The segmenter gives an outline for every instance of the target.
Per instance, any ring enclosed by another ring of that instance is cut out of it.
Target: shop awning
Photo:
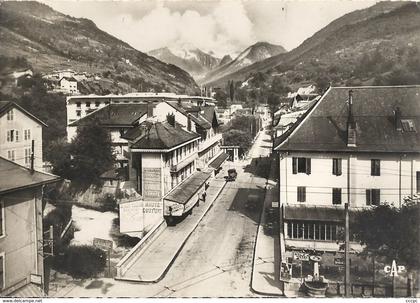
[[[36,298],[42,297],[44,296],[40,287],[32,283],[29,283],[13,292],[7,296],[14,297],[31,298],[38,297]]]
[[[164,199],[165,200],[171,201],[182,204],[186,204],[197,192],[202,186],[211,176],[212,172],[203,172],[200,171],[196,172],[186,180],[179,185],[167,195]]]
[[[344,223],[345,216],[344,211],[344,207],[327,207],[311,206],[299,205],[293,206],[289,205],[285,205],[283,209],[283,216],[285,220],[308,221],[316,221],[333,222],[337,222]],[[354,220],[355,211],[350,210],[349,213],[350,220]]]
[[[228,160],[229,155],[223,152],[220,155],[211,162],[210,161],[209,166],[215,169],[219,168],[224,162],[227,158]]]

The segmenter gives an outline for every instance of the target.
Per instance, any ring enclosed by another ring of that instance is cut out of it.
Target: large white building
[[[392,87],[330,87],[322,97],[303,117],[302,121],[288,130],[275,141],[275,148],[279,156],[279,197],[282,210],[283,233],[286,246],[301,249],[338,250],[337,232],[343,225],[344,204],[349,203],[349,210],[386,203],[401,206],[405,198],[412,197],[420,191],[420,86],[396,86]]]

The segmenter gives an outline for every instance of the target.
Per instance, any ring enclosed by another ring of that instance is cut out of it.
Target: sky
[[[178,48],[198,48],[219,57],[229,54],[235,55],[249,46],[259,41],[264,41],[275,44],[281,45],[288,50],[295,48],[306,39],[338,17],[355,10],[372,6],[377,1],[340,0],[308,1],[252,0],[179,0],[103,1],[81,0],[77,1],[61,0],[42,0],[59,12],[75,17],[82,17],[90,19],[101,29],[128,43],[137,49],[144,52],[163,47]]]

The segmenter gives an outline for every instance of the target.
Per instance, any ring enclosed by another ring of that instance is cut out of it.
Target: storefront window
[[[338,227],[336,223],[319,222],[303,221],[288,221],[287,224],[287,237],[291,239],[315,240],[336,241],[337,237],[337,233]]]

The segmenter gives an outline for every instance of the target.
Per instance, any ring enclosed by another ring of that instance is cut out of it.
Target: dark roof
[[[11,108],[16,108],[21,111],[29,117],[38,122],[46,127],[48,127],[48,125],[38,118],[22,107],[18,104],[14,102],[10,101],[0,101],[0,117],[7,113]]]
[[[2,194],[22,189],[27,188],[38,186],[59,181],[61,178],[54,175],[36,171],[32,173],[29,169],[25,167],[8,160],[0,156],[0,194]]]
[[[313,107],[287,132],[275,141],[276,150],[285,151],[304,151],[373,152],[420,152],[420,135],[418,131],[408,132],[396,130],[394,119],[394,110],[399,106],[402,119],[411,119],[417,129],[420,129],[420,86],[396,86],[392,87],[331,87]],[[347,147],[347,127],[349,90],[353,90],[353,113],[356,123],[356,147]]]
[[[344,223],[345,215],[344,208],[343,206],[339,207],[339,206],[334,207],[332,206],[328,207],[316,206],[310,206],[302,205],[296,204],[298,205],[285,205],[283,209],[283,216],[285,220],[313,221],[335,222],[339,222]],[[353,221],[356,212],[355,210],[349,209],[349,215]]]
[[[99,109],[80,119],[68,125],[73,126],[89,125],[93,121],[98,121],[100,125],[105,126],[133,126],[143,115],[147,114],[147,104],[109,104],[104,107]]]
[[[200,107],[187,102],[167,101],[167,103],[186,116],[189,116],[194,123],[205,129],[210,129],[213,124],[213,119],[215,115],[215,106],[204,106]],[[217,115],[216,118],[217,120]]]
[[[128,180],[128,167],[126,166],[127,167],[123,167],[115,168],[111,169],[105,172],[100,175],[100,178],[108,180]]]
[[[229,155],[223,152],[218,156],[218,157],[211,162],[210,161],[209,166],[216,169],[220,167],[223,162],[229,157]]]
[[[174,127],[167,122],[155,122],[151,127],[148,136],[145,130],[142,132],[144,133],[131,147],[131,149],[169,149],[184,143],[200,137],[198,134],[184,130],[178,123]],[[137,128],[144,128],[143,122],[141,125],[137,126]]]
[[[212,173],[210,172],[203,172],[200,171],[196,172],[183,182],[167,195],[164,199],[182,204],[186,204],[197,192],[200,187],[209,179]]]
[[[59,81],[60,83],[62,79],[66,79],[67,81],[78,82],[78,80],[73,77],[64,77],[66,76],[62,77]]]

